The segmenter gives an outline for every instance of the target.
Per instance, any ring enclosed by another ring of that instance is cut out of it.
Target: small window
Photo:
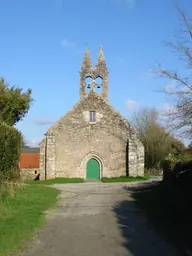
[[[90,111],[90,122],[95,122],[96,120],[95,111]]]

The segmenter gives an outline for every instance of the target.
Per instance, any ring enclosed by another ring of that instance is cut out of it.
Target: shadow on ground
[[[192,208],[192,204],[189,204],[188,199],[184,198],[184,199],[179,195],[166,190],[161,182],[153,181],[139,186],[131,187],[126,186],[121,189],[128,191],[131,194],[132,200],[125,200],[116,205],[113,210],[117,219],[118,225],[124,239],[124,246],[131,255],[136,256],[154,255],[156,256],[161,255],[165,256],[167,255],[172,256],[180,255],[184,256],[191,255],[192,240],[191,236],[192,224],[191,218]],[[177,251],[173,248],[177,246]]]

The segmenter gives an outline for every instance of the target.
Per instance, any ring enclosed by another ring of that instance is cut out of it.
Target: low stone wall
[[[23,168],[19,170],[21,171],[20,175],[21,173],[21,179],[24,180],[34,180],[39,179],[40,171],[40,169],[38,168]]]

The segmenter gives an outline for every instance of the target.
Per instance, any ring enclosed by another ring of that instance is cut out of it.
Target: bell
[[[91,84],[88,84],[87,88],[90,89],[91,88]]]

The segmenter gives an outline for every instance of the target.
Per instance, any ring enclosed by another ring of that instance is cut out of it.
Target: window
[[[90,122],[96,122],[96,118],[95,111],[90,111]]]

